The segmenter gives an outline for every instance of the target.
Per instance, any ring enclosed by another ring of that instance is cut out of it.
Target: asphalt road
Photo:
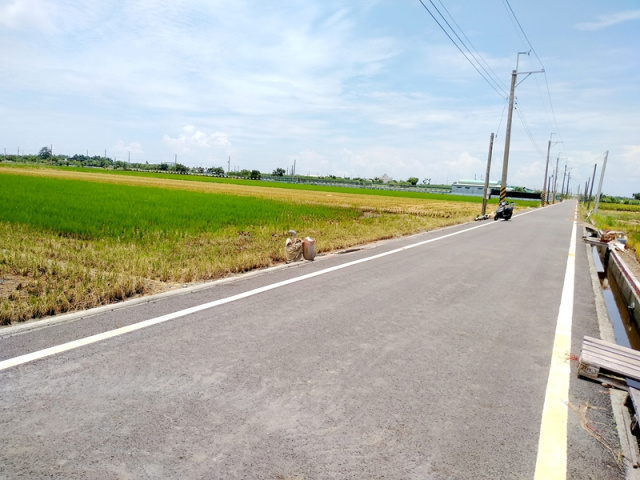
[[[510,221],[485,221],[377,244],[349,254],[327,256],[230,280],[51,322],[0,330],[0,362],[71,341],[160,318],[143,328],[0,370],[0,478],[138,479],[151,478],[253,479],[534,479],[545,397],[574,219],[575,202],[566,203],[517,215]],[[615,458],[616,440],[607,389],[575,377],[575,362],[571,362],[568,425],[566,479],[623,479]],[[586,251],[579,234],[576,243],[571,352],[578,356],[583,335],[600,336]]]

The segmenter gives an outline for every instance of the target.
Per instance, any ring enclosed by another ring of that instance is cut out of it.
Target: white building
[[[484,180],[460,180],[452,184],[451,193],[454,194],[463,195],[482,196],[484,187]],[[501,182],[491,182],[491,180],[488,184],[489,193],[488,197],[490,197],[490,192],[491,188],[500,188]]]

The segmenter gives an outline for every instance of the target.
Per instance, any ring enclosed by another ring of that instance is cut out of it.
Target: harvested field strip
[[[51,176],[46,170],[36,170],[37,175],[16,175],[17,169],[0,169],[0,199],[4,207],[0,215],[0,325],[114,302],[133,295],[153,293],[176,284],[214,279],[231,274],[269,266],[284,260],[283,245],[289,228],[316,239],[318,254],[365,243],[468,221],[477,214],[477,205],[473,204],[346,194],[340,195],[243,186],[160,180],[142,177],[116,177],[120,182],[101,182],[92,175],[69,172],[68,178],[60,178],[60,171]]]
[[[158,178],[164,180],[171,179],[175,180],[238,185],[243,186],[298,190],[317,191],[336,193],[350,193],[354,194],[393,197],[412,198],[479,203],[479,198],[471,196],[464,196],[439,193],[427,193],[409,190],[401,190],[379,189],[374,187],[368,188],[357,188],[352,186],[320,185],[305,182],[295,183],[272,181],[261,181],[221,177],[215,177],[204,175],[185,175],[166,173],[131,171],[81,168],[75,167],[53,167],[57,170],[66,172],[73,171],[94,174],[98,172],[109,175]],[[10,168],[38,168],[32,167],[14,166]],[[491,202],[497,204],[498,199],[494,198]]]

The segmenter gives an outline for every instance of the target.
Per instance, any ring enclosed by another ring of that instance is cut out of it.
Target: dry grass
[[[173,285],[220,278],[230,274],[267,267],[284,261],[284,243],[287,231],[276,231],[263,225],[255,225],[241,230],[231,226],[214,231],[176,236],[172,242],[154,240],[153,235],[143,241],[123,241],[118,238],[79,238],[22,224],[0,222],[0,306],[0,325],[116,302],[131,296],[157,292]],[[359,209],[362,215],[349,222],[314,218],[300,219],[300,224],[291,226],[301,234],[315,237],[317,253],[324,253],[361,244],[456,224],[473,219],[478,209],[477,204],[351,194],[342,194],[184,181],[139,177],[130,177],[39,169],[17,171],[0,167],[0,173],[43,176],[100,182],[256,197],[302,204],[336,206]]]

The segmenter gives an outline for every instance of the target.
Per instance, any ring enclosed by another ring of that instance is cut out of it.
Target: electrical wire
[[[545,157],[546,154],[544,153],[536,142],[533,136],[530,128],[519,105],[515,105],[514,108],[517,112],[519,116],[531,143],[540,156]]]
[[[505,103],[503,107],[503,110],[496,131],[497,132],[499,132],[501,127],[502,121],[504,118],[504,116],[508,103]],[[496,139],[498,136],[498,134],[496,132]]]
[[[552,123],[559,138],[562,143],[562,150],[566,157],[563,138],[558,127],[557,121],[549,87],[548,79],[544,65],[530,41],[511,5],[508,0],[503,0],[503,3],[508,12],[510,17],[517,27],[517,32],[524,40],[538,61],[543,70],[545,80],[545,84],[549,108],[551,111],[551,118],[549,118],[549,113],[546,107],[546,103],[543,98],[543,105],[545,109],[545,113],[550,124]],[[536,76],[536,84],[542,99],[543,95]]]
[[[500,78],[491,68],[455,20],[451,13],[448,10],[441,0],[438,0],[438,2],[462,36],[463,36],[466,41],[472,48],[476,55],[474,55],[465,44],[465,47],[478,63],[482,69],[494,83],[497,87],[503,89],[505,96],[507,96],[506,92],[510,89],[500,79]],[[444,17],[440,11],[433,3],[434,2],[430,0],[430,2],[438,12],[459,40],[464,44],[463,42],[449,23]],[[477,59],[481,59],[481,62]]]
[[[485,81],[504,101],[505,99],[505,91],[501,92],[493,83],[487,77],[483,74],[475,63],[471,61],[471,60],[449,33],[438,20],[429,8],[425,4],[422,0],[419,0],[420,3],[450,40]],[[479,65],[479,62],[449,24],[436,7],[431,0],[429,0],[432,5],[452,31],[454,35],[458,38],[465,48]],[[508,95],[506,95],[506,96],[508,100]]]
[[[534,54],[540,63],[540,64],[544,69],[544,66],[541,61],[523,29],[508,0],[503,0],[516,23],[518,27],[530,49]]]

